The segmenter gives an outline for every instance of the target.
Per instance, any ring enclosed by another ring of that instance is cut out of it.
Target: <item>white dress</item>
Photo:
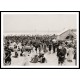
[[[73,48],[69,48],[68,50],[68,54],[69,54],[67,59],[69,60],[73,60],[74,54],[74,49]]]
[[[22,66],[23,65],[24,66],[29,65],[28,55],[25,51],[23,54],[24,54],[24,58]]]

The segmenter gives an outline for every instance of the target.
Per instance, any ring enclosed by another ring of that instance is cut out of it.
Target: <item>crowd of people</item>
[[[58,60],[58,64],[62,64],[61,65],[65,62],[66,58],[68,62],[72,62],[74,58],[76,61],[76,43],[70,42],[72,43],[69,43],[65,41],[59,41],[54,38],[46,37],[41,37],[43,36],[39,37],[37,37],[31,36],[33,37],[27,36],[5,36],[4,39],[4,65],[11,65],[11,57],[12,53],[10,52],[14,52],[15,53],[14,58],[18,58],[19,54],[18,55],[18,51],[20,51],[20,56],[25,56],[24,53],[24,52],[28,52],[28,54],[32,54],[31,53],[33,50],[34,48],[36,53],[33,57],[32,56],[30,62],[33,63],[39,63],[37,62],[43,63],[47,63],[48,61],[45,57],[44,55],[48,52],[50,54],[54,53],[53,54],[57,53],[56,54]],[[52,53],[50,52],[53,51]]]

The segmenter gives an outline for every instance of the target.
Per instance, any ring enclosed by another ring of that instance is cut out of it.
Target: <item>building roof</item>
[[[65,40],[65,39],[69,34],[74,36],[75,39],[76,37],[76,29],[69,29],[65,31],[59,35],[58,34],[58,39],[61,40]]]

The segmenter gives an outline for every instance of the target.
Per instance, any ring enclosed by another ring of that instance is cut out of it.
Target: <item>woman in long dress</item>
[[[69,45],[69,48],[67,52],[68,54],[68,58],[66,59],[70,62],[74,61],[73,60],[74,54],[74,48],[70,46],[72,45]]]
[[[52,47],[51,43],[49,43],[49,54],[51,54],[51,49]]]
[[[45,54],[46,50],[46,43],[43,43],[43,51]]]
[[[38,48],[39,50],[39,55],[41,52],[42,45],[40,43]]]
[[[25,50],[24,53],[23,52],[24,55],[23,65],[22,63],[23,66],[29,65],[28,54]]]

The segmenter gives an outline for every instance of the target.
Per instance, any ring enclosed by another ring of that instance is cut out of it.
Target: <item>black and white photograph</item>
[[[78,68],[79,66],[79,13],[77,12],[1,12],[1,34],[1,67],[4,68]]]

